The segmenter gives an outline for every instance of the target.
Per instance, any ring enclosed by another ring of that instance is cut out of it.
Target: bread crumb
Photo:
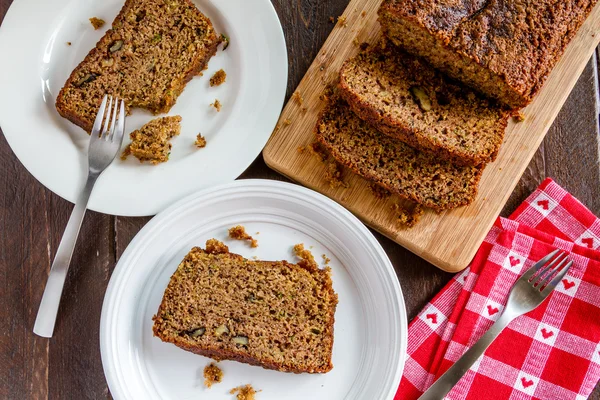
[[[223,372],[215,363],[211,363],[205,367],[203,374],[205,379],[203,384],[209,389],[213,384],[221,382],[223,377]]]
[[[363,18],[367,15],[366,11],[363,10],[361,14],[361,15]]]
[[[359,37],[355,37],[353,40],[353,44],[358,47],[360,46],[360,42],[358,38]]]
[[[412,207],[403,205],[397,203],[392,206],[392,210],[397,213],[397,221],[401,226],[410,228],[416,225],[424,213],[423,205],[416,204]]]
[[[523,122],[525,120],[525,116],[522,112],[518,112],[514,115],[513,116],[513,120],[516,122]]]
[[[104,27],[105,22],[104,20],[96,17],[93,17],[89,19],[89,20],[94,28],[96,30],[100,29],[103,25]]]
[[[214,75],[210,78],[210,85],[211,87],[218,86],[225,82],[226,80],[226,73],[223,69],[219,69],[221,70],[216,71]]]
[[[301,145],[297,147],[297,150],[299,154],[303,154],[306,150],[306,147]]]
[[[307,109],[307,107],[302,107],[301,110],[302,113],[306,113]]]
[[[284,119],[283,122],[283,124],[287,126],[291,124],[291,120],[289,119]]]
[[[327,257],[326,254],[322,254],[322,257],[325,263],[325,264],[329,264],[331,260],[329,260],[331,259]]]
[[[249,384],[246,385],[237,387],[230,390],[230,394],[236,394],[236,399],[239,400],[255,400],[255,396],[257,392],[256,393],[255,389]]]
[[[369,188],[374,196],[378,199],[383,199],[387,198],[391,196],[391,192],[388,190],[374,183],[369,183]]]
[[[222,254],[227,253],[229,252],[229,248],[225,244],[218,240],[213,238],[214,239],[211,239],[207,240],[206,245],[206,249],[205,249],[207,253],[216,254]]]
[[[70,46],[72,45],[72,42],[67,42],[67,45]]]
[[[255,234],[257,235],[261,233],[257,231]]]
[[[217,99],[214,102],[209,105],[213,107],[218,111],[216,112],[220,112],[221,111],[222,105],[218,99]]]
[[[222,50],[225,51],[228,47],[230,43],[230,40],[228,36],[224,34],[221,34],[221,37],[223,44]]]
[[[347,188],[350,186],[347,183],[343,181],[343,166],[336,161],[332,160],[328,160],[326,164],[326,170],[325,179],[329,184],[330,188],[335,189],[340,187]]]
[[[199,133],[196,138],[196,141],[194,142],[195,146],[199,148],[205,148],[207,143],[206,140],[202,135],[203,134]]]
[[[302,97],[298,91],[295,91],[292,95],[292,99],[296,101],[298,104],[298,105],[302,106],[304,101],[303,97]]]
[[[303,264],[304,266],[316,268],[318,266],[313,255],[309,250],[305,248],[303,243],[294,245],[293,249],[294,253],[301,261],[299,264]]]
[[[256,239],[255,239],[251,236],[245,231],[245,227],[240,225],[236,225],[238,226],[233,227],[228,230],[229,237],[236,240],[247,240],[251,242],[251,247],[254,248],[258,247],[258,243]]]
[[[333,16],[330,16],[329,19],[330,23],[335,23],[335,20]]]
[[[338,19],[338,25],[339,23],[342,27],[346,27],[347,25],[347,18],[344,16],[339,16]]]

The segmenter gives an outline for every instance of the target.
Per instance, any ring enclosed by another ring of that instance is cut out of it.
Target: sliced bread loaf
[[[415,148],[432,152],[441,158],[463,165],[477,165],[494,160],[502,143],[509,115],[508,111],[478,96],[471,90],[449,80],[423,61],[400,51],[394,46],[383,41],[372,48],[345,62],[340,72],[340,93],[359,117],[369,122],[385,134],[399,139]]]
[[[199,11],[191,0],[127,0],[108,31],[71,74],[55,100],[58,113],[90,133],[98,109],[105,94],[116,95],[125,100],[128,111],[132,107],[146,108],[156,114],[168,112],[189,80],[205,68],[210,58],[214,55],[221,40],[214,30],[210,20]]]
[[[248,260],[239,255],[230,253],[223,243],[212,239],[207,241],[205,250],[196,247],[186,256],[173,275],[166,289],[158,311],[154,319],[153,332],[163,341],[172,343],[183,349],[218,360],[229,359],[280,371],[293,372],[324,373],[332,369],[333,328],[337,297],[333,290],[329,268],[321,269],[306,261],[296,264],[280,261],[273,262]]]
[[[321,114],[315,132],[318,141],[325,146],[333,157],[359,175],[378,184],[388,190],[402,197],[437,210],[449,209],[470,204],[475,197],[483,166],[458,166],[447,161],[442,160],[428,153],[416,150],[402,142],[379,132],[369,124],[356,116],[339,96],[333,95]]]

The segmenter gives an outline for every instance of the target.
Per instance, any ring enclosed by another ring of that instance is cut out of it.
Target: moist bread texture
[[[340,73],[340,94],[348,103],[357,116],[370,123],[383,133],[400,140],[417,149],[431,152],[442,158],[461,165],[477,165],[494,160],[502,143],[510,112],[478,95],[473,91],[448,79],[425,62],[399,50],[394,46],[383,41],[372,48],[345,62]]]
[[[333,328],[337,297],[333,290],[329,268],[321,269],[308,263],[291,264],[285,261],[253,261],[229,252],[227,246],[214,239],[207,241],[205,250],[195,247],[187,255],[172,276],[154,320],[153,331],[163,341],[172,343],[183,349],[218,360],[229,359],[280,371],[300,373],[324,373],[332,369]]]
[[[170,116],[153,119],[141,128],[130,133],[131,142],[124,151],[121,158],[124,159],[130,154],[138,158],[140,162],[148,161],[154,164],[156,164],[168,161],[172,145],[170,141],[171,138],[180,134],[180,123],[182,118],[179,116]]]
[[[200,12],[190,0],[127,0],[108,31],[71,74],[55,100],[58,113],[90,133],[97,111],[105,94],[113,95],[125,100],[127,111],[135,107],[147,109],[156,114],[168,112],[188,82],[205,68],[210,58],[214,55],[222,37],[216,33],[209,19]]]
[[[454,78],[460,80],[490,97],[497,99],[513,108],[519,108],[528,104],[542,87],[547,77],[579,28],[598,0],[535,0],[464,0],[450,1],[428,0],[384,0],[379,10],[379,19],[384,33],[391,41],[412,53],[424,57],[435,66]]]
[[[470,204],[476,196],[479,181],[483,170],[483,166],[458,166],[450,162],[442,160],[428,153],[416,150],[402,142],[383,134],[366,122],[356,116],[339,96],[333,94],[321,114],[315,130],[316,138],[330,153],[336,160],[350,169],[355,173],[402,197],[437,210],[450,209]]]

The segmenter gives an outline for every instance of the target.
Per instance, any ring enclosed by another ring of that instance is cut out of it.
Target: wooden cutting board
[[[471,205],[439,214],[428,210],[416,226],[405,230],[397,223],[397,215],[391,207],[400,200],[395,196],[382,200],[375,197],[366,181],[355,175],[346,172],[343,180],[349,184],[348,188],[331,188],[324,178],[325,166],[308,151],[300,152],[299,147],[308,145],[314,141],[313,129],[324,103],[319,98],[325,88],[336,81],[342,63],[359,51],[358,43],[375,43],[381,34],[376,12],[382,0],[352,0],[325,43],[296,90],[303,99],[302,103],[293,97],[284,108],[278,125],[263,152],[264,159],[270,167],[293,180],[328,196],[347,208],[370,226],[443,270],[454,272],[464,269],[469,263],[506,202],[575,84],[600,40],[600,2],[595,8],[569,46],[537,97],[523,112],[526,119],[522,122],[509,121],[504,143],[495,162],[488,165],[483,174],[477,198]]]

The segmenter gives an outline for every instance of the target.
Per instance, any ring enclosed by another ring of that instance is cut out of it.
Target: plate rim
[[[392,294],[395,298],[398,311],[398,328],[400,336],[397,340],[398,354],[399,360],[397,369],[393,375],[391,388],[386,398],[392,399],[397,390],[406,361],[404,356],[407,350],[408,340],[408,320],[406,307],[400,281],[387,254],[377,239],[361,221],[349,211],[334,201],[319,193],[299,185],[275,180],[259,179],[243,179],[207,188],[190,194],[159,213],[148,222],[133,238],[119,259],[113,271],[107,287],[103,301],[99,328],[100,334],[100,349],[103,371],[112,395],[116,398],[126,398],[121,390],[119,381],[109,364],[113,359],[110,348],[111,342],[109,329],[112,325],[110,319],[118,300],[114,295],[119,283],[128,269],[127,264],[137,248],[148,238],[152,236],[161,223],[178,210],[194,201],[200,201],[209,194],[214,195],[219,192],[234,188],[239,190],[245,188],[279,189],[283,188],[304,195],[309,195],[315,201],[332,208],[336,211],[357,229],[357,234],[361,236],[372,246],[375,253],[380,256],[385,267],[380,272],[390,279],[385,283],[390,285]]]
[[[263,136],[253,134],[252,147],[246,148],[253,155],[244,158],[242,162],[232,163],[233,167],[217,185],[233,181],[243,174],[262,153],[275,128],[284,105],[289,75],[288,49],[281,21],[272,2],[268,0],[254,0],[263,7],[264,13],[272,23],[271,28],[276,34],[270,37],[283,56],[281,61],[273,65],[281,72],[281,79],[272,90],[273,101],[269,102],[274,110],[271,123]],[[16,127],[20,122],[11,119],[10,110],[5,111],[0,106],[0,128],[11,150],[24,168],[45,188],[70,203],[75,203],[83,186],[87,172],[86,164],[87,158],[86,154],[80,155],[80,166],[84,179],[74,183],[75,187],[71,193],[57,183],[61,178],[48,179],[42,172],[46,167],[35,164],[26,145],[36,139],[34,135]],[[15,26],[22,25],[24,30],[30,24],[21,24],[16,20],[22,13],[39,4],[40,0],[13,0],[0,26],[0,50],[5,50],[8,56],[15,55],[17,46],[8,44],[16,39],[19,44],[26,45],[29,56],[23,57],[29,59],[33,53],[41,56],[47,40],[38,38],[41,32],[49,33],[53,22],[59,14],[55,13],[43,18],[48,21],[48,24],[37,28],[35,33],[14,39],[8,33],[14,33]],[[150,216],[155,215],[169,206],[164,198],[161,204],[147,205],[141,213],[136,207],[125,207],[114,202],[95,202],[92,194],[87,209],[109,215],[133,217]],[[76,0],[49,0],[43,3],[45,7],[61,10],[76,2]],[[6,83],[9,78],[2,78],[18,67],[19,63],[0,64],[0,83]],[[41,88],[36,100],[43,100],[31,105],[31,114],[37,112],[36,107],[45,102]],[[1,90],[0,95],[0,103],[6,104],[10,102],[9,90]],[[28,79],[39,79],[38,71],[41,63],[36,61],[35,66],[28,65],[27,69],[36,71],[36,75]],[[193,191],[206,189],[216,184],[207,182],[204,187],[196,187]],[[175,202],[193,192],[185,192],[170,202]],[[55,118],[61,118],[56,113]]]

